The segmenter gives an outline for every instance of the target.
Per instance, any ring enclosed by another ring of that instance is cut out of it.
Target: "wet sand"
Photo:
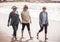
[[[32,18],[31,31],[32,36],[34,37],[33,40],[29,40],[29,37],[27,29],[25,27],[24,36],[24,40],[23,38],[22,42],[44,42],[44,29],[39,35],[39,40],[36,39],[36,34],[40,28],[39,29],[38,18]],[[50,20],[49,20],[48,33],[48,38],[47,42],[60,42],[60,39],[59,41],[60,37],[60,21]],[[12,32],[12,27],[8,27],[4,26],[7,28],[2,28],[4,29],[0,28],[0,42],[11,42],[12,33],[13,31]],[[17,37],[20,42],[21,34],[21,25],[20,23],[19,28],[17,33]],[[14,41],[17,42],[19,41]],[[2,26],[1,25],[1,27],[2,27]]]

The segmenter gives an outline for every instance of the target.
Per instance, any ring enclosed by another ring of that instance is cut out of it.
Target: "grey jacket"
[[[39,24],[41,25],[43,22],[43,12],[40,12],[39,17]],[[45,23],[46,24],[48,25],[48,13],[46,11],[46,17],[47,15]]]
[[[15,24],[19,24],[20,18],[19,20],[19,15],[17,13],[11,12],[9,15],[8,24],[11,20],[11,24],[10,22],[11,25]]]

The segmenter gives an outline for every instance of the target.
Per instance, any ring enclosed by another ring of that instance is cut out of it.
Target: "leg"
[[[25,26],[24,22],[23,24],[22,22],[22,34],[21,32],[22,36],[21,38],[23,38],[23,33]]]
[[[13,37],[15,38],[16,41],[17,39],[16,35],[17,33],[18,25],[13,25],[13,31],[14,29],[13,33]]]
[[[13,29],[13,36],[12,40],[14,40],[15,36],[15,31],[14,27],[15,29],[14,25],[12,25]]]
[[[15,40],[17,40],[16,34],[17,32],[15,29],[14,32]]]
[[[47,25],[45,25],[45,40],[49,39],[47,37]]]
[[[37,40],[39,36],[38,36],[41,31],[43,31],[43,27],[40,26],[41,29],[38,31],[37,36]]]
[[[14,25],[12,25],[13,29],[13,36],[11,41],[13,42],[15,37],[14,34],[15,30],[14,32]]]
[[[15,32],[15,40],[17,40],[17,36],[16,38],[17,34],[16,36],[18,28],[18,24],[16,24],[16,25],[15,29],[16,27]]]
[[[27,27],[30,38],[31,40],[32,38],[30,28],[30,24],[28,23],[27,22]]]

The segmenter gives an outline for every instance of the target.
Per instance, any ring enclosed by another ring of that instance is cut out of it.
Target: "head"
[[[12,8],[14,13],[17,9],[17,8],[18,7],[14,6]]]
[[[46,7],[44,7],[42,9],[44,13],[46,11]]]
[[[25,4],[23,10],[26,11],[28,10],[28,6],[26,5]]]

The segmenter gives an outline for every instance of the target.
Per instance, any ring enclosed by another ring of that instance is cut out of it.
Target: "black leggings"
[[[14,24],[12,25],[13,29],[13,36],[17,37],[16,36],[18,27],[18,24]]]
[[[47,24],[44,24],[42,28],[40,25],[41,29],[40,28],[39,32],[43,31],[44,27],[45,29],[45,34],[47,34]]]
[[[26,25],[29,32],[30,30],[30,24],[28,23],[22,23],[22,30],[23,32]]]

